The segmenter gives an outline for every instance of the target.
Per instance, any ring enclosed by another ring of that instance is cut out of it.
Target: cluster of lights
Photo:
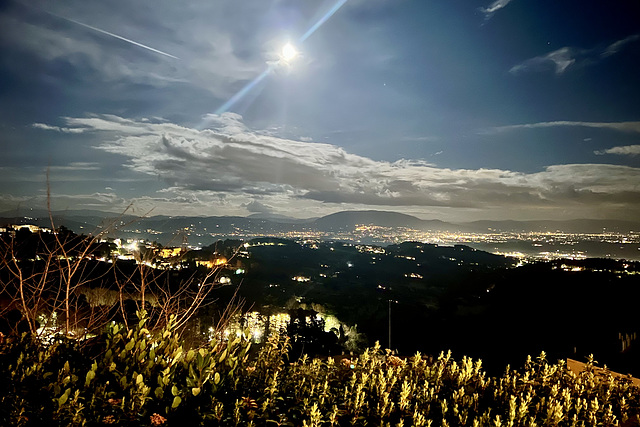
[[[234,319],[229,323],[222,333],[224,339],[240,336],[248,330],[251,338],[254,343],[260,343],[267,338],[267,334],[273,334],[285,329],[292,319],[288,313],[280,313],[268,315],[261,314],[260,312],[255,311],[246,313],[243,315],[236,315]],[[315,319],[324,322],[324,328],[325,332],[335,329],[338,330],[342,324],[334,315],[328,315],[317,313]],[[216,333],[213,328],[209,328],[209,340],[216,338]],[[308,323],[311,319],[308,315],[304,320]],[[270,328],[267,332],[267,324]]]

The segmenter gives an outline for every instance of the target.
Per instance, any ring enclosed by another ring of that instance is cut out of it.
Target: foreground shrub
[[[575,426],[620,425],[633,422],[640,411],[640,390],[627,379],[596,373],[593,360],[588,361],[586,370],[579,374],[569,371],[564,362],[549,364],[544,354],[535,359],[528,358],[521,370],[507,368],[501,377],[487,377],[480,362],[464,357],[458,361],[443,353],[434,361],[419,354],[405,360],[375,347],[352,359],[326,359],[302,357],[294,363],[288,363],[289,342],[287,337],[272,336],[258,352],[249,355],[249,343],[243,335],[227,341],[214,341],[202,348],[184,350],[171,322],[161,333],[153,334],[145,328],[145,314],[141,313],[142,320],[131,330],[112,323],[102,336],[87,344],[61,338],[46,346],[27,334],[7,341],[0,347],[0,425],[204,425],[223,426],[238,425],[311,426],[360,425],[400,426]]]
[[[46,346],[29,334],[9,341],[0,348],[0,368],[4,379],[0,388],[0,425],[39,425],[44,423],[58,425],[160,425],[171,417],[178,418],[182,413],[209,416],[208,408],[215,405],[215,396],[228,380],[232,380],[240,361],[247,356],[249,342],[239,337],[232,341],[224,342],[213,341],[205,348],[184,350],[174,330],[175,326],[172,318],[164,330],[152,335],[145,327],[145,312],[135,328],[127,329],[115,323],[110,324],[103,335],[83,343],[62,337],[54,339]]]

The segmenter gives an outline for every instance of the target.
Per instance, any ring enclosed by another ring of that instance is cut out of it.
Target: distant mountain
[[[407,227],[416,229],[449,230],[457,227],[439,220],[422,220],[414,216],[393,212],[368,210],[366,211],[343,211],[328,215],[315,220],[312,224],[320,230],[328,231],[335,230],[350,230],[359,225],[374,225],[388,227]]]
[[[278,223],[289,224],[299,224],[310,223],[316,220],[316,218],[302,219],[294,218],[287,216],[278,214],[270,213],[255,213],[245,217],[251,219],[257,219],[270,221]]]

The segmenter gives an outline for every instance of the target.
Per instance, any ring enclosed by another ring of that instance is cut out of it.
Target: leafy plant
[[[640,390],[627,378],[616,376],[606,370],[596,370],[596,361],[590,358],[583,373],[573,373],[564,362],[550,363],[543,352],[538,358],[528,357],[521,369],[506,368],[500,377],[488,377],[482,368],[482,362],[465,357],[456,361],[449,351],[433,358],[418,354],[405,359],[377,345],[352,358],[310,358],[304,355],[293,362],[289,359],[290,342],[287,336],[272,335],[260,349],[251,353],[248,331],[225,340],[220,337],[199,348],[186,348],[176,331],[175,319],[171,318],[164,330],[153,332],[146,328],[147,313],[140,310],[138,323],[131,328],[111,322],[101,335],[82,345],[61,335],[47,345],[31,334],[9,337],[0,347],[0,373],[6,380],[0,383],[0,425],[34,425],[172,425],[176,424],[218,426],[243,425],[302,426],[375,425],[388,426],[613,426],[640,420]]]

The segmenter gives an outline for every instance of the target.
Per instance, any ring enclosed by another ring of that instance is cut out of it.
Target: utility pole
[[[391,305],[392,303],[396,303],[397,305],[398,301],[394,300],[388,299],[388,348],[391,349]]]
[[[388,348],[391,349],[391,301],[389,298],[388,303]]]

